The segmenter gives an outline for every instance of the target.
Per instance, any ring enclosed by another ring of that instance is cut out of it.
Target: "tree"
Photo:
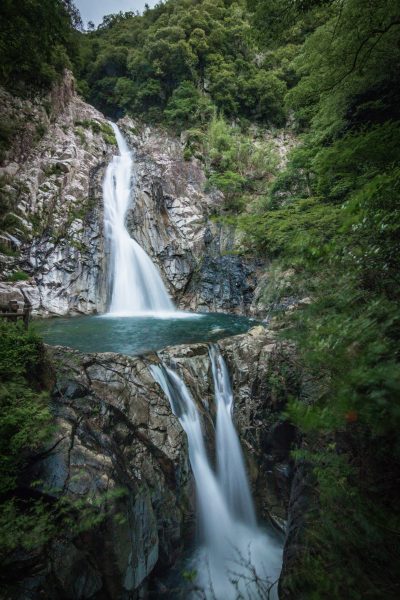
[[[76,56],[77,48],[75,27],[80,27],[80,20],[79,13],[70,0],[4,0],[0,5],[0,83],[11,89],[20,93],[25,93],[39,89],[47,89],[63,72],[64,68],[71,65],[70,59]]]

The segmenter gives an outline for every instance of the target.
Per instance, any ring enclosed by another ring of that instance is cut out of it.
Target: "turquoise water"
[[[211,313],[198,314],[194,313],[171,313],[168,317],[160,318],[153,316],[126,316],[122,317],[100,316],[95,316],[56,318],[39,321],[35,323],[36,328],[43,338],[45,342],[51,345],[64,345],[85,352],[113,352],[130,355],[138,355],[153,351],[161,350],[167,346],[200,342],[214,342],[219,339],[247,332],[253,326],[257,324],[256,320],[229,314]]]

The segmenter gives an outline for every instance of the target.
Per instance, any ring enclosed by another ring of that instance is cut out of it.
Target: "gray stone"
[[[152,378],[147,366],[157,360],[157,356],[129,357],[111,353],[83,355],[70,349],[48,348],[57,376],[53,397],[53,409],[57,427],[53,441],[36,457],[24,482],[26,488],[30,481],[41,481],[35,492],[65,498],[72,502],[86,500],[94,502],[111,493],[106,519],[82,534],[64,532],[50,543],[50,547],[30,559],[30,566],[25,568],[24,576],[30,583],[30,600],[64,597],[72,599],[90,598],[94,600],[135,598],[157,566],[164,569],[173,563],[179,553],[187,527],[194,519],[194,486],[188,458],[186,437],[159,385]],[[270,363],[279,345],[271,334],[259,325],[246,334],[219,341],[219,345],[231,371],[235,403],[234,415],[245,454],[254,495],[261,517],[281,523],[286,514],[287,500],[283,491],[290,478],[288,456],[290,441],[285,426],[276,424],[279,420],[273,400],[264,384]],[[209,450],[213,455],[215,409],[213,384],[207,344],[168,348],[160,353],[164,360],[175,364],[189,387],[201,413]],[[121,486],[125,495],[116,497],[112,494]],[[14,600],[23,600],[19,593],[8,596]],[[276,445],[276,455],[270,448]]]

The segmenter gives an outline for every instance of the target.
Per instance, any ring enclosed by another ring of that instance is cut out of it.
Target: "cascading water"
[[[131,238],[125,224],[126,214],[131,202],[133,170],[133,161],[131,153],[117,125],[110,123],[114,131],[120,155],[114,157],[108,166],[103,186],[105,233],[110,243],[111,257],[110,273],[111,295],[110,305],[108,314],[120,316],[161,312],[168,313],[174,311],[174,306],[169,296],[159,273],[149,257],[136,241]]]
[[[257,527],[255,515],[239,440],[232,421],[233,395],[226,365],[216,346],[210,346],[210,353],[216,397],[217,415],[216,449],[217,453],[217,476],[213,470],[207,455],[199,414],[195,403],[187,387],[175,371],[161,364],[150,366],[150,370],[168,398],[172,408],[188,437],[189,457],[196,485],[199,518],[203,544],[192,561],[191,568],[197,572],[196,585],[202,589],[207,600],[235,600],[240,597],[246,600],[260,599],[267,600],[277,599],[277,582],[281,566],[281,548],[275,540]]]
[[[230,520],[226,508],[225,502],[216,478],[210,466],[207,455],[198,411],[193,399],[186,385],[173,370],[165,366],[151,365],[150,369],[154,378],[159,384],[170,401],[172,410],[179,420],[188,438],[189,457],[197,487],[198,507],[201,521],[204,527],[204,535],[215,548],[223,542],[223,532],[229,529]],[[210,497],[212,498],[213,510],[209,510]]]
[[[281,550],[278,544],[258,528],[239,441],[232,419],[233,395],[226,365],[216,346],[210,346],[210,357],[214,381],[217,412],[216,441],[217,473],[214,473],[208,458],[198,409],[186,385],[174,370],[163,365],[151,365],[150,370],[166,395],[188,438],[189,457],[196,484],[199,518],[202,534],[202,546],[197,553],[192,566],[197,572],[197,584],[204,592],[206,599],[235,600],[238,596],[245,600],[277,598],[276,585],[281,563]],[[172,313],[175,317],[186,316],[186,313],[177,313],[156,268],[149,257],[136,241],[131,238],[125,224],[126,214],[131,202],[134,165],[131,153],[118,127],[112,123],[120,155],[114,156],[108,167],[103,186],[105,231],[110,244],[111,258],[110,273],[111,295],[109,315],[116,316],[150,315],[159,316]]]
[[[231,512],[236,518],[253,527],[256,525],[256,516],[246,474],[245,466],[238,436],[232,420],[233,402],[233,395],[227,366],[217,346],[213,344],[208,348],[212,367],[217,413],[216,440],[218,477],[227,503]]]

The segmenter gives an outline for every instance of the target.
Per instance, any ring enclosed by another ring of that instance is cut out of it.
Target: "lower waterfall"
[[[104,211],[104,220],[106,237],[110,243],[110,278],[111,296],[109,310],[110,315],[120,316],[158,312],[174,312],[174,306],[168,294],[159,272],[149,257],[136,241],[131,238],[125,224],[126,214],[130,206],[132,193],[133,159],[130,151],[117,125],[110,123],[115,134],[120,154],[113,157],[107,169],[103,185]]]
[[[217,413],[216,438],[216,446],[218,477],[227,504],[231,512],[236,518],[253,527],[256,525],[256,517],[250,490],[247,478],[243,456],[238,436],[232,419],[233,403],[233,395],[227,366],[217,346],[213,344],[208,348],[212,367]]]
[[[209,349],[213,375],[217,413],[216,442],[217,474],[212,468],[206,449],[199,411],[186,384],[173,369],[162,364],[150,366],[151,373],[169,399],[172,410],[179,420],[188,438],[189,457],[195,481],[199,521],[202,544],[194,557],[190,566],[196,573],[195,588],[201,590],[207,600],[235,600],[240,597],[246,600],[277,600],[277,581],[281,570],[282,553],[279,544],[257,525],[254,509],[239,441],[232,419],[233,395],[226,364],[217,346],[213,345]]]

